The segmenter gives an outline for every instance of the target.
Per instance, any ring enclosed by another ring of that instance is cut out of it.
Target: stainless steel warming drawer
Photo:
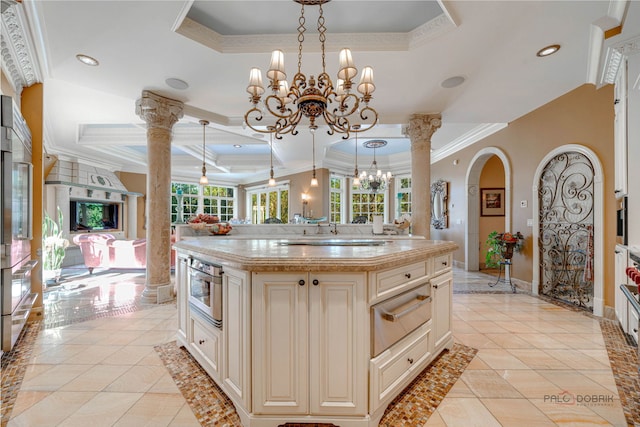
[[[375,305],[371,307],[372,323],[372,357],[376,356],[431,319],[432,309],[431,285],[427,282],[412,289]]]

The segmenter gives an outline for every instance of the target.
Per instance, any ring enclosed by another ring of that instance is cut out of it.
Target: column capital
[[[152,92],[144,90],[141,97],[136,102],[136,114],[142,118],[147,124],[148,128],[160,128],[170,130],[175,123],[183,116],[183,110],[184,106],[183,102],[178,101],[163,97]]]
[[[437,113],[435,114],[415,114],[410,117],[408,126],[406,129],[406,135],[410,138],[412,142],[425,141],[430,141],[434,132],[441,127],[442,123],[441,118],[441,114]]]

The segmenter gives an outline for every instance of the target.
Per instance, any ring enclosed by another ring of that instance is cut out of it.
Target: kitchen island
[[[457,247],[455,243],[420,239],[393,240],[359,239],[237,239],[213,236],[181,241],[175,244],[178,257],[176,272],[178,315],[178,339],[233,402],[244,426],[277,426],[286,423],[332,423],[343,427],[377,426],[387,405],[441,352],[454,344],[451,331],[452,253]],[[202,294],[202,278],[191,268],[195,261],[218,265],[219,279],[221,292],[211,291],[220,301],[221,315],[216,316],[194,303]]]

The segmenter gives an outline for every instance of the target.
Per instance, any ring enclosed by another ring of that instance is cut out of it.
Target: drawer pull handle
[[[298,283],[300,286],[304,286],[305,284],[305,280],[301,279],[301,281],[300,279]]]
[[[413,364],[414,361],[413,358],[408,358],[408,360],[409,364]]]
[[[442,264],[443,266],[447,266],[448,264],[448,262],[447,261],[443,261]]]
[[[406,278],[410,279],[411,278],[411,274],[410,273],[406,273],[405,276]]]
[[[201,345],[205,343],[205,340],[201,340],[203,339],[199,340],[199,344]]]
[[[314,279],[313,282],[312,282],[314,286],[318,286],[319,284],[319,283],[318,279]]]
[[[415,298],[418,302],[398,312],[390,313],[392,312],[386,312],[382,313],[381,317],[387,321],[394,322],[398,320],[402,317],[414,311],[420,307],[426,304],[431,302],[431,297],[426,295],[417,295]]]

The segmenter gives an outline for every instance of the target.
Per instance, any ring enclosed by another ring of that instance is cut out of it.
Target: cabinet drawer
[[[371,406],[373,412],[382,404],[386,404],[385,399],[396,394],[399,389],[406,386],[405,381],[420,365],[423,361],[431,356],[431,320],[423,325],[376,358],[371,360]]]
[[[372,275],[371,285],[370,302],[372,302],[398,293],[413,286],[418,284],[426,279],[427,271],[426,262],[422,261],[404,266],[378,272]]]
[[[640,327],[639,322],[639,318],[638,314],[633,307],[629,304],[627,309],[628,315],[628,333],[635,339],[636,343],[639,343],[638,339],[639,333],[638,327]]]
[[[201,321],[197,318],[191,317],[191,335],[192,339],[191,346],[194,351],[194,355],[202,367],[215,379],[220,379],[220,336],[221,332],[213,326]]]
[[[434,276],[447,271],[451,270],[452,266],[452,253],[439,256],[433,258],[433,274]]]

